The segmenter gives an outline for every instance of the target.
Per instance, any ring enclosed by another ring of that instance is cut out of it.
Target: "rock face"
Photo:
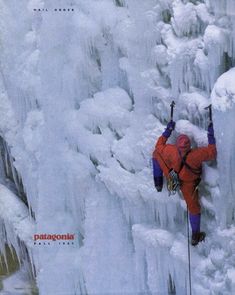
[[[188,269],[186,208],[184,202],[179,195],[169,199],[166,187],[160,195],[154,190],[150,162],[156,138],[162,133],[169,118],[169,105],[173,98],[176,103],[174,118],[177,122],[176,129],[169,142],[174,142],[177,133],[185,133],[192,139],[193,145],[203,146],[207,144],[206,130],[208,122],[206,107],[212,102],[218,153],[217,163],[204,163],[200,191],[202,207],[202,227],[207,233],[207,240],[192,251],[192,290],[194,295],[232,295],[235,291],[234,266],[235,229],[234,224],[234,153],[235,139],[232,129],[234,118],[234,57],[235,5],[233,0],[203,0],[199,1],[179,0],[115,0],[87,0],[73,1],[61,0],[55,6],[55,1],[0,1],[0,136],[8,147],[0,171],[0,200],[3,208],[13,208],[8,215],[0,207],[0,220],[4,236],[3,243],[13,244],[20,259],[24,256],[19,250],[22,242],[27,250],[24,265],[32,265],[33,274],[36,278],[40,295],[55,294],[165,294],[187,295],[189,287]],[[34,245],[32,239],[34,234],[76,234],[76,243],[65,245],[54,242],[50,245]],[[10,184],[7,175],[11,175]]]
[[[10,249],[7,245],[5,249],[6,255],[6,259],[8,263],[3,263],[0,268],[0,275],[1,277],[5,275],[7,273],[11,274],[19,269],[19,263],[18,258],[15,251],[10,252],[12,251]],[[1,260],[2,261],[4,261],[4,257],[2,255]]]

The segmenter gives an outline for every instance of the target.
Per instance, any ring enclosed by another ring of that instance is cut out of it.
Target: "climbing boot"
[[[194,233],[192,234],[191,245],[194,246],[195,246],[200,242],[204,240],[205,240],[206,234],[205,232],[196,232],[198,233]]]

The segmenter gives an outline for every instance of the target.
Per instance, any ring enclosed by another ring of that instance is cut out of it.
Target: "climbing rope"
[[[190,246],[190,242],[189,227],[189,215],[188,206],[187,209],[187,227],[188,243],[188,265],[189,281],[189,294],[192,295],[192,290],[191,275],[191,259]]]

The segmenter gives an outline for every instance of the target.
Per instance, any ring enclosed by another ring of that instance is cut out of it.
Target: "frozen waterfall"
[[[173,98],[176,103],[175,114],[176,126],[171,143],[179,133],[186,133],[197,147],[207,145],[207,133],[208,115],[205,107],[212,103],[218,152],[218,161],[204,164],[200,192],[202,207],[202,227],[207,233],[207,240],[191,250],[192,295],[235,295],[235,168],[235,157],[233,151],[235,140],[233,129],[235,105],[235,5],[233,0],[55,0],[0,0],[0,239],[1,264],[7,269],[7,252],[12,251],[18,260],[18,270],[12,275],[9,270],[0,281],[0,289],[3,294],[16,295],[23,280],[27,286],[33,286],[27,294],[53,295],[57,294],[76,295],[129,295],[146,294],[150,295],[189,294],[186,204],[180,195],[169,197],[165,186],[161,194],[155,191],[152,177],[151,156],[157,137],[161,135],[169,118],[169,104]],[[72,233],[76,237],[73,243],[60,243],[56,241],[41,243],[34,241],[34,234],[62,234]]]

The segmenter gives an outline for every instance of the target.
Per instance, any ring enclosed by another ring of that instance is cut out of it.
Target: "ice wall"
[[[234,217],[234,182],[231,180],[234,179],[234,154],[233,152],[235,141],[234,135],[232,131],[234,116],[234,92],[235,94],[234,84],[235,70],[233,68],[221,76],[216,83],[212,93],[212,100],[215,112],[215,124],[218,136],[218,164],[219,176],[220,198],[216,203],[217,207],[217,213],[220,218],[221,225],[225,227],[233,223]]]
[[[208,233],[206,242],[192,250],[192,294],[232,294],[235,286],[234,273],[234,225],[232,148],[234,139],[228,126],[233,120],[233,88],[229,82],[233,74],[233,70],[218,78],[234,65],[234,10],[233,1],[216,1],[146,0],[141,2],[132,0],[113,0],[49,1],[0,1],[0,134],[8,144],[15,168],[21,176],[30,213],[36,222],[38,232],[75,232],[77,237],[75,245],[62,248],[58,245],[40,247],[28,245],[32,252],[40,294],[84,294],[141,293],[163,295],[172,294],[185,295],[189,290],[187,245],[186,210],[184,202],[179,195],[169,199],[166,189],[159,195],[153,188],[150,160],[156,138],[162,133],[169,118],[169,104],[173,97],[176,102],[175,119],[177,123],[171,142],[179,132],[187,133],[199,147],[207,144],[206,128],[208,121],[207,113],[204,108],[211,103],[211,90],[218,150],[218,167],[215,162],[205,164],[200,191],[203,208],[202,217],[202,228]],[[74,11],[54,12],[54,8],[73,8]],[[48,10],[34,12],[34,8]],[[227,143],[224,148],[224,137]]]

